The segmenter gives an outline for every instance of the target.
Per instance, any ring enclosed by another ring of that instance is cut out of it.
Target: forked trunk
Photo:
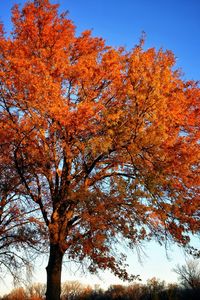
[[[63,254],[60,250],[59,245],[55,244],[57,245],[50,244],[50,252],[49,261],[46,269],[47,273],[47,285],[46,296],[46,300],[60,300],[61,288],[61,276],[62,264]]]

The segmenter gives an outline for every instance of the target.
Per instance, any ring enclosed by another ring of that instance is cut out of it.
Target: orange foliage
[[[141,43],[130,52],[106,46],[104,40],[93,37],[90,31],[84,31],[80,37],[76,37],[73,23],[63,14],[58,16],[57,5],[51,5],[48,0],[27,2],[21,12],[16,5],[13,10],[13,18],[14,30],[11,38],[7,38],[2,35],[0,40],[1,90],[1,140],[2,160],[7,160],[17,172],[21,182],[21,196],[25,195],[37,204],[40,208],[50,236],[50,244],[58,245],[62,253],[66,252],[70,258],[84,259],[89,258],[91,262],[90,270],[95,271],[97,267],[104,269],[109,268],[117,275],[127,279],[126,269],[120,267],[124,257],[114,257],[111,249],[117,240],[125,239],[131,247],[143,240],[155,237],[161,241],[165,238],[172,239],[183,246],[189,242],[188,234],[199,231],[199,145],[199,108],[200,90],[197,83],[184,81],[174,69],[175,60],[173,54],[169,51],[150,49],[144,50]]]

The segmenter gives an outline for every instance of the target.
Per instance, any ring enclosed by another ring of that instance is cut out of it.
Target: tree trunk
[[[50,244],[50,254],[48,264],[46,269],[47,273],[47,285],[46,296],[46,300],[60,300],[61,288],[61,276],[62,264],[63,254],[57,244],[56,245]]]

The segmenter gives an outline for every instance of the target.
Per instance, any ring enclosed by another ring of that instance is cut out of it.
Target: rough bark
[[[46,296],[46,300],[60,300],[61,288],[61,276],[62,264],[63,254],[57,244],[51,244],[50,247],[50,254],[48,264],[46,269],[47,273],[47,285]]]

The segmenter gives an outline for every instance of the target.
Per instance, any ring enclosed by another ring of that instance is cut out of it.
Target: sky
[[[200,80],[200,33],[199,35],[200,21],[199,15],[200,9],[200,0],[125,0],[121,1],[117,0],[52,0],[51,2],[60,4],[59,12],[68,11],[68,17],[72,19],[77,28],[77,35],[87,29],[91,29],[94,36],[103,37],[108,45],[117,46],[124,46],[129,50],[137,44],[143,31],[146,33],[146,39],[145,48],[155,47],[157,49],[161,48],[172,50],[177,60],[176,68],[181,68],[183,73],[183,78],[196,80]],[[145,246],[147,256],[143,258],[142,264],[138,261],[136,253],[128,253],[128,261],[130,265],[130,271],[136,274],[140,274],[144,281],[148,278],[155,276],[168,282],[173,282],[177,279],[176,274],[172,272],[173,267],[178,263],[182,264],[186,261],[183,251],[174,246],[168,254],[170,258],[167,258],[165,249],[154,243],[151,243]],[[10,9],[15,3],[24,4],[25,0],[0,0],[0,19],[4,24],[8,35],[12,27],[10,20]],[[101,275],[102,280],[100,281],[103,285],[118,282],[117,279],[106,273]],[[35,281],[45,281],[46,274],[43,267],[35,274]],[[77,274],[74,276],[64,268],[63,276],[63,280],[72,279],[77,278]],[[83,276],[80,280],[90,282],[99,282],[99,281],[98,277]],[[0,281],[0,288],[5,289],[5,285]],[[10,283],[7,283],[7,289]]]

